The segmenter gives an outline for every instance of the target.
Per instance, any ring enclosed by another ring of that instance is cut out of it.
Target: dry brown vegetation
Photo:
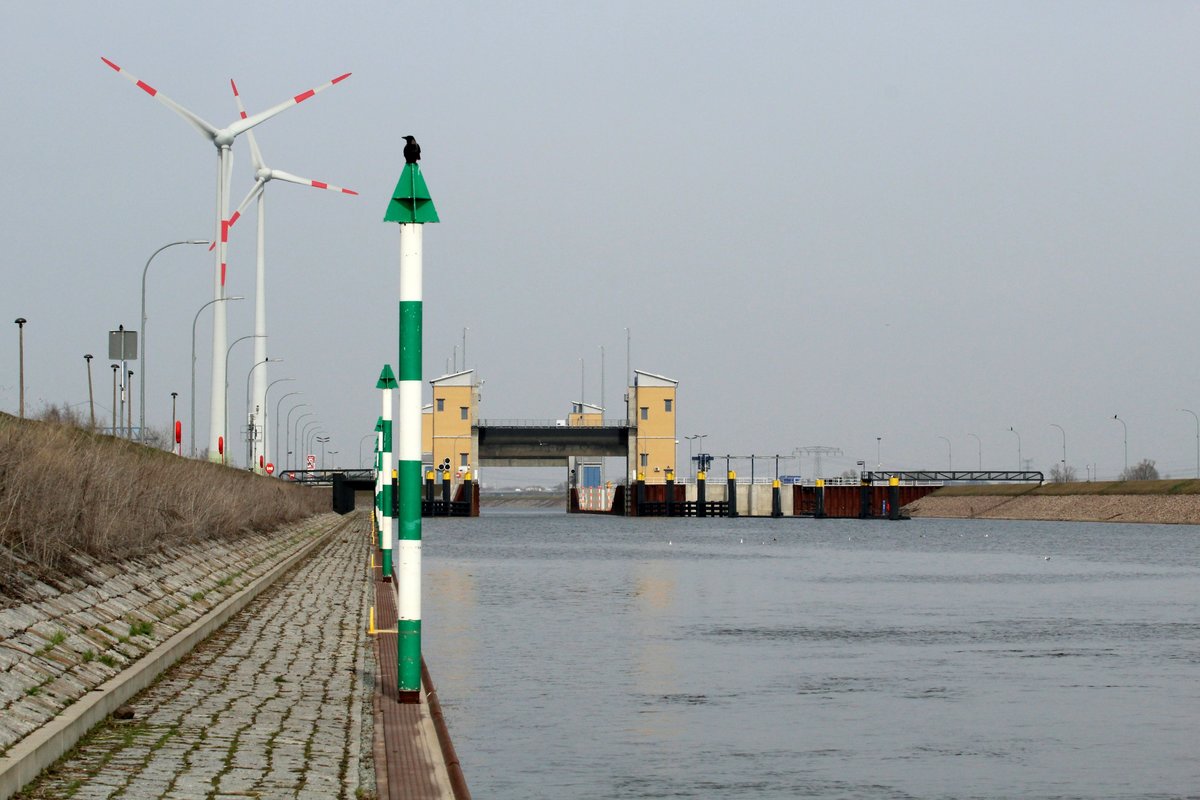
[[[178,457],[168,452],[83,430],[65,422],[20,420],[0,413],[0,594],[7,593],[31,577],[44,578],[69,565],[71,556],[82,553],[102,561],[111,561],[201,540],[235,537],[245,532],[262,532],[328,509],[329,495],[227,467]]]

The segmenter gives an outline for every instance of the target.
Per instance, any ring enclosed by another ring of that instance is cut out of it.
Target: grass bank
[[[83,554],[104,562],[124,559],[168,547],[255,532],[263,532],[327,509],[328,495],[240,470],[178,457],[170,453],[64,424],[19,419],[0,413],[0,593],[11,593],[30,578],[45,579],[68,567],[73,554]]]

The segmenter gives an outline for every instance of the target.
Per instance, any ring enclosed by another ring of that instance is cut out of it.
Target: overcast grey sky
[[[1045,470],[1061,457],[1061,424],[1071,465],[1113,478],[1124,465],[1120,415],[1128,424],[1129,463],[1152,457],[1166,474],[1195,474],[1196,422],[1180,408],[1199,410],[1196,262],[1200,247],[1200,3],[555,2],[514,4],[256,3],[235,6],[121,2],[13,5],[0,28],[6,169],[2,306],[10,344],[0,349],[0,409],[17,410],[17,315],[26,317],[27,404],[87,402],[84,352],[95,352],[98,404],[111,403],[105,332],[121,324],[137,329],[140,273],[148,255],[169,240],[212,236],[216,151],[181,120],[103,65],[102,54],[218,126],[234,120],[231,76],[252,113],[349,70],[354,77],[255,129],[270,166],[361,191],[357,198],[276,183],[268,191],[268,354],[286,361],[271,373],[309,402],[349,463],[379,414],[375,381],[383,362],[396,364],[397,228],[381,219],[403,164],[401,135],[414,133],[424,148],[422,167],[443,221],[425,235],[425,375],[441,375],[468,326],[468,360],[484,380],[483,417],[561,418],[580,393],[580,358],[586,361],[586,402],[600,402],[600,347],[606,348],[605,405],[620,417],[627,326],[635,367],[679,379],[679,437],[702,432],[711,453],[790,453],[798,444],[842,447],[837,472],[859,459],[904,467],[945,467],[949,437],[956,468],[976,465],[978,435],[985,467],[1016,468],[1018,430],[1023,455]],[[148,423],[168,425],[172,390],[186,409],[191,317],[211,296],[213,258],[201,248],[174,248],[159,256],[149,274]],[[253,296],[254,224],[248,219],[232,236],[228,293]],[[203,316],[198,343],[198,442],[206,439],[211,315]],[[230,358],[230,420],[241,420],[252,347],[242,342]],[[229,341],[252,331],[253,302],[230,304]],[[234,202],[252,185],[248,148],[235,144]]]

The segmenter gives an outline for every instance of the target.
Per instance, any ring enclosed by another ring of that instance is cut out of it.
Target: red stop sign
[[[274,470],[274,463],[268,462],[265,466],[265,470],[268,475],[272,475]]]

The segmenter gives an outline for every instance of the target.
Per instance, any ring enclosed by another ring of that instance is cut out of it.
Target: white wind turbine
[[[247,429],[251,442],[249,466],[256,472],[264,473],[259,456],[270,452],[266,428],[263,424],[262,410],[266,408],[266,390],[268,385],[267,338],[265,315],[265,187],[272,180],[279,180],[352,195],[359,194],[352,190],[304,178],[266,166],[252,130],[248,131],[247,138],[256,175],[256,183],[229,219],[228,226],[232,227],[249,204],[256,199],[257,235],[256,294],[254,343],[255,353],[253,363],[264,365],[253,373],[253,402],[248,410]],[[231,80],[231,86],[239,112],[243,119],[247,116],[235,82]],[[255,429],[261,430],[261,443],[254,433]]]
[[[232,145],[236,137],[289,108],[349,77],[349,72],[319,86],[305,91],[266,110],[250,116],[243,115],[225,128],[218,128],[177,103],[106,58],[101,57],[104,63],[179,115],[218,149],[217,191],[216,202],[217,252],[214,273],[214,301],[224,299],[228,230],[229,188],[232,165]],[[227,347],[225,303],[214,303],[213,346],[210,415],[209,459],[215,461],[221,461],[220,442],[225,426],[225,366]]]

